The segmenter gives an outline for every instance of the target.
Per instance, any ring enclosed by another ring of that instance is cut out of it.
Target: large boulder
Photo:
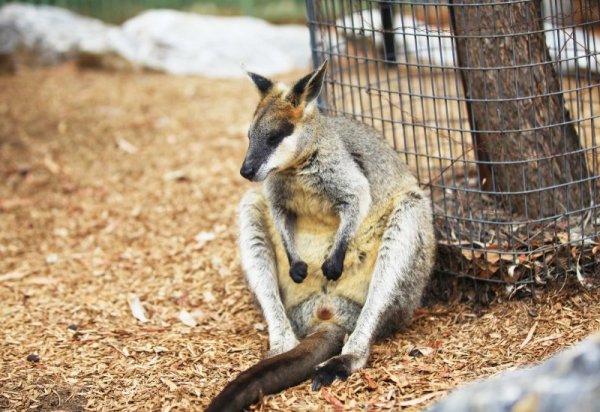
[[[600,331],[589,338],[572,348],[557,355],[537,366],[532,368],[508,371],[488,379],[462,387],[452,393],[445,399],[430,408],[428,412],[508,412],[512,411],[567,412],[600,412]]]
[[[310,59],[309,36],[307,28],[300,26],[275,26],[259,19],[248,17],[222,17],[204,16],[170,10],[150,10],[124,23],[123,33],[136,44],[144,46],[135,49],[121,50],[129,59],[152,68],[176,74],[202,74],[207,76],[234,77],[241,75],[240,65],[244,64],[253,70],[266,75],[270,75],[308,66]]]
[[[0,8],[0,56],[16,59],[21,64],[51,65],[75,58],[86,65],[147,68],[174,74],[199,75],[214,77],[238,77],[243,75],[242,65],[267,76],[298,68],[305,69],[310,61],[309,35],[306,26],[275,26],[259,19],[247,17],[222,17],[204,16],[170,10],[153,10],[143,13],[119,26],[113,26],[57,7],[10,3]]]
[[[30,64],[48,65],[59,63],[75,57],[80,49],[80,45],[87,39],[105,39],[111,27],[98,20],[81,16],[64,9],[48,6],[37,6],[25,4],[10,3],[0,8],[0,47],[4,53],[26,53],[31,59]],[[103,44],[104,49],[107,44]]]

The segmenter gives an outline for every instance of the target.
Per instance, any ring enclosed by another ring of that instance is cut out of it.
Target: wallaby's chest
[[[338,225],[339,217],[332,203],[319,188],[318,183],[308,177],[300,176],[294,176],[286,180],[286,191],[288,195],[286,198],[286,207],[293,212],[300,218],[307,219],[314,219],[326,224]]]

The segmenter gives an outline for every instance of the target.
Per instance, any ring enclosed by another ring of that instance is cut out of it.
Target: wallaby
[[[239,210],[239,244],[242,266],[248,283],[262,310],[268,326],[270,350],[269,357],[238,376],[210,404],[208,411],[238,411],[258,400],[262,394],[275,393],[313,377],[312,390],[332,383],[336,378],[343,379],[366,364],[372,342],[408,324],[426,286],[434,263],[435,244],[430,201],[404,163],[378,132],[368,126],[346,118],[324,116],[316,106],[327,66],[325,61],[318,69],[289,87],[253,73],[248,74],[262,95],[249,130],[249,146],[240,174],[251,181],[264,181],[262,187],[249,190],[242,198]]]

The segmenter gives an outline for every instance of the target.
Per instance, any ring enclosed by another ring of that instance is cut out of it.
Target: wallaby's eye
[[[286,123],[281,124],[279,128],[273,130],[270,134],[267,139],[267,144],[270,146],[276,146],[286,137],[292,134],[294,130],[294,125],[288,122],[284,122]]]

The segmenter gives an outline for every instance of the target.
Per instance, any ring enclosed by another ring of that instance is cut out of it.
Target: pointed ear
[[[269,79],[257,74],[247,71],[246,73],[250,79],[255,85],[261,94],[264,95],[270,91],[273,86],[273,82]]]
[[[318,69],[304,77],[294,84],[291,91],[290,96],[292,103],[297,106],[301,104],[305,105],[317,98],[321,90],[328,62],[326,59]]]

